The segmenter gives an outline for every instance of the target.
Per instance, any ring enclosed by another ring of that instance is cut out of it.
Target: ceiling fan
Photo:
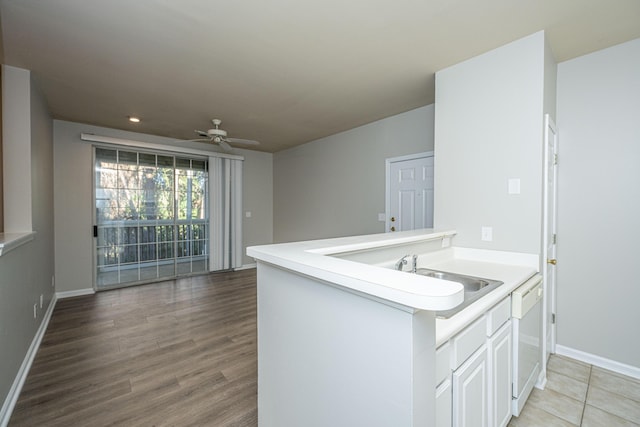
[[[225,150],[229,151],[233,149],[228,143],[250,145],[258,145],[260,142],[253,140],[243,139],[227,137],[227,131],[220,129],[221,119],[212,119],[213,126],[215,127],[206,131],[195,130],[195,132],[203,138],[190,140],[191,141],[199,141],[210,142],[218,145]]]

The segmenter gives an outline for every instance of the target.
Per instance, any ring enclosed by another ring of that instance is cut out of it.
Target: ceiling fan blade
[[[203,137],[207,137],[208,139],[209,135],[207,132],[206,132],[198,130],[194,130],[194,132]]]
[[[221,139],[218,143],[223,149],[223,150],[228,151],[232,151],[232,147],[224,140]]]
[[[261,143],[260,142],[253,140],[244,139],[234,138],[226,138],[227,141],[232,143],[250,145],[258,145]]]
[[[180,140],[175,141],[177,142],[211,142],[211,138],[196,138],[198,139]]]

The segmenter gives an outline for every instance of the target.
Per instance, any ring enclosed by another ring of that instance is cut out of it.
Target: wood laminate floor
[[[11,417],[9,426],[103,426],[112,425],[135,426],[257,426],[256,276],[253,269],[229,273],[220,273],[110,291],[58,301],[49,325]]]
[[[255,269],[229,273],[220,273],[110,291],[58,301],[50,323],[23,388],[9,424],[13,426],[257,426],[257,407],[256,284]],[[550,358],[548,382],[545,391],[534,390],[520,417],[511,419],[510,426],[640,426],[640,381],[559,356]]]

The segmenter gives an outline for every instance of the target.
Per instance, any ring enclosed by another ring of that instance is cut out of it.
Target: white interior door
[[[434,163],[433,152],[429,152],[394,158],[386,160],[386,173],[387,177],[386,194],[386,231],[400,231],[433,227]]]
[[[543,254],[542,264],[542,271],[544,283],[544,306],[545,320],[543,324],[543,339],[544,359],[543,367],[546,371],[546,363],[551,352],[555,352],[556,332],[555,317],[556,303],[555,299],[556,291],[556,281],[557,211],[557,157],[558,141],[556,125],[547,113],[545,119],[545,160],[544,175],[545,179],[544,194]]]

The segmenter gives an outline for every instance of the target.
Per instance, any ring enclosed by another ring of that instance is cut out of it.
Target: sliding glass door
[[[95,219],[94,233],[96,248],[96,269],[95,281],[96,289],[106,289],[208,271],[209,241],[208,234],[208,164],[207,159],[102,147],[95,147]]]

